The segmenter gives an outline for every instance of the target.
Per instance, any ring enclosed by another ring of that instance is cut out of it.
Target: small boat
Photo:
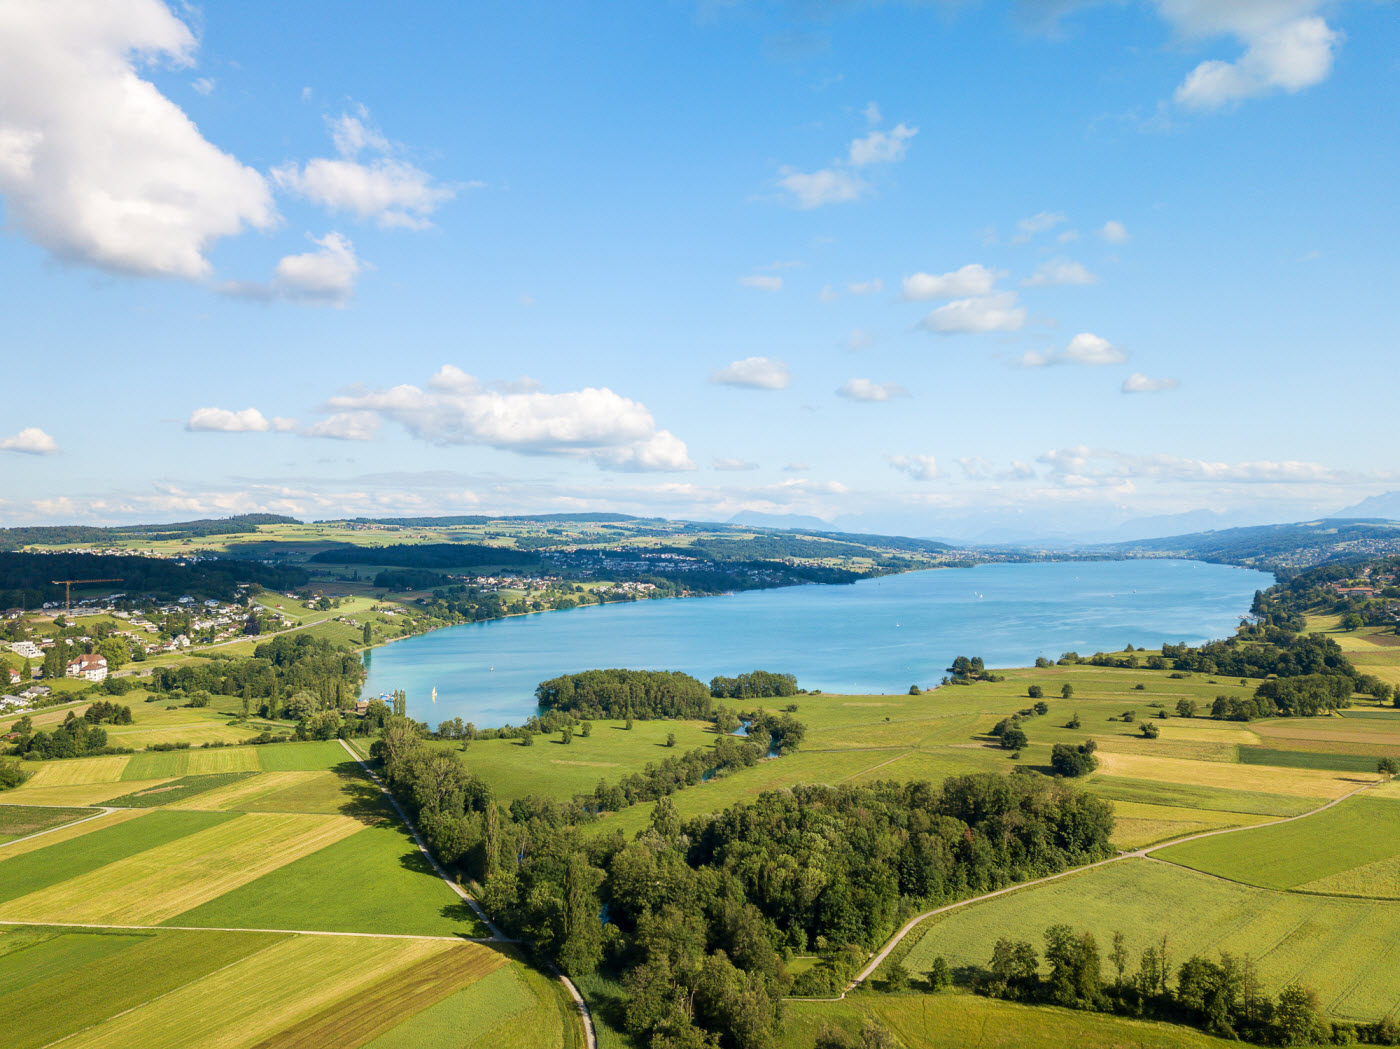
[[[437,690],[434,685],[431,692],[431,701],[435,704],[437,697]]]

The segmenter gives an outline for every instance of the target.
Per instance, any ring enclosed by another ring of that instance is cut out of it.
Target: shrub
[[[1027,692],[1028,698],[1038,699],[1043,697],[1043,689],[1039,684],[1028,686]]]

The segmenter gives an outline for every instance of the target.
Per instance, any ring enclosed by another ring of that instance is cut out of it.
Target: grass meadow
[[[95,810],[84,808],[62,808],[2,805],[0,809],[0,844],[58,827],[95,814]]]
[[[1400,932],[1400,903],[1325,897],[1245,886],[1156,860],[1128,859],[964,908],[928,920],[903,959],[912,972],[927,972],[935,957],[943,956],[950,966],[986,965],[994,942],[1003,936],[1030,941],[1039,951],[1045,927],[1062,922],[1093,933],[1103,950],[1118,929],[1124,932],[1134,967],[1141,950],[1166,938],[1174,966],[1195,954],[1212,956],[1221,950],[1254,958],[1263,984],[1272,995],[1293,980],[1314,986],[1328,1012],[1343,1018],[1374,1019],[1400,1007],[1400,959],[1391,948]]]

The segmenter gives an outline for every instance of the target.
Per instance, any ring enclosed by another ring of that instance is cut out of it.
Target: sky
[[[718,521],[742,512],[819,517],[837,527],[933,536],[1106,534],[1122,527],[1261,523],[1321,516],[1400,486],[1393,450],[1400,227],[1400,10],[1394,0],[929,0],[712,0],[547,4],[166,3],[161,0],[0,0],[0,283],[3,293],[0,525],[147,522],[264,511],[304,518],[599,511]]]

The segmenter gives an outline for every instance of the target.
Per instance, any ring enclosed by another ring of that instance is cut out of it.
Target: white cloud
[[[141,65],[158,62],[179,67],[192,66],[197,43],[191,31],[160,0],[45,0],[41,3],[0,3],[0,192],[4,197],[8,222],[60,259],[127,274],[203,279],[212,272],[207,254],[219,238],[235,235],[250,227],[268,231],[278,219],[264,176],[208,142],[187,115],[137,72]]]
[[[710,378],[712,382],[725,385],[771,390],[782,390],[790,384],[791,376],[787,365],[782,361],[765,357],[751,357],[733,362],[727,366],[712,373]]]
[[[819,295],[820,302],[829,303],[840,299],[840,292],[834,289],[829,285],[824,285]]]
[[[1017,331],[1025,324],[1026,310],[1018,305],[1015,292],[1003,292],[994,294],[956,300],[934,310],[924,318],[920,325],[930,331],[939,334],[1005,332]]]
[[[344,114],[330,122],[332,137],[340,158],[314,158],[301,167],[292,162],[272,169],[272,178],[280,188],[300,195],[333,212],[348,212],[363,220],[374,219],[381,228],[425,229],[431,226],[430,218],[439,206],[456,196],[458,187],[436,183],[429,174],[394,154],[399,148],[368,122],[368,111],[359,106],[357,115]],[[357,159],[362,152],[374,154],[366,163]]]
[[[787,192],[799,208],[812,209],[830,204],[857,201],[872,187],[861,178],[847,171],[838,169],[824,169],[807,173],[785,169],[778,180],[779,187]]]
[[[1109,219],[1099,231],[1100,237],[1109,243],[1120,244],[1125,243],[1131,238],[1125,226],[1121,221]]]
[[[1180,384],[1179,380],[1165,377],[1159,378],[1153,378],[1141,373],[1133,373],[1124,382],[1122,386],[1122,393],[1159,392],[1178,388]]]
[[[213,77],[202,77],[193,81],[191,85],[196,92],[202,95],[207,95],[211,94],[217,84]]]
[[[876,278],[868,281],[848,283],[847,290],[850,294],[858,296],[877,294],[883,291],[883,279]]]
[[[932,481],[938,477],[939,473],[935,457],[931,455],[896,455],[889,458],[890,465],[896,469],[907,474],[911,479],[919,481]]]
[[[356,280],[364,265],[357,257],[352,242],[340,234],[332,232],[320,239],[312,238],[319,250],[285,257],[277,264],[273,286],[274,294],[290,299],[341,306],[345,305],[353,293]]]
[[[851,378],[835,391],[840,396],[853,400],[865,402],[882,402],[908,395],[908,391],[894,382],[876,383],[866,378]]]
[[[853,141],[849,148],[848,158],[851,166],[858,168],[879,163],[892,163],[903,159],[907,151],[908,141],[918,133],[918,129],[900,123],[889,131],[873,130],[863,137]]]
[[[1033,276],[1023,281],[1022,285],[1026,287],[1079,286],[1095,284],[1099,278],[1078,262],[1063,258],[1058,258],[1047,261],[1039,266]]]
[[[902,285],[902,297],[908,301],[921,301],[989,295],[1003,273],[980,264],[968,264],[954,271],[937,275],[921,272],[904,278]]]
[[[1322,82],[1329,76],[1343,35],[1315,13],[1324,5],[1323,0],[1239,0],[1226,4],[1205,0],[1157,0],[1160,11],[1183,35],[1200,37],[1230,35],[1244,45],[1244,53],[1234,61],[1208,60],[1197,65],[1176,89],[1175,101],[1193,109],[1211,109],[1278,91],[1294,93]]]
[[[1024,243],[1030,240],[1035,235],[1049,231],[1066,221],[1066,215],[1062,212],[1042,211],[1033,216],[1019,220],[1017,226],[1018,232],[1012,239],[1014,243]]]
[[[809,465],[801,462],[787,463],[783,468],[783,472],[805,472],[810,469]]]
[[[713,462],[714,469],[721,471],[750,471],[758,469],[758,464],[742,459],[727,457],[716,457]]]
[[[828,167],[806,173],[787,166],[780,170],[777,186],[786,193],[791,203],[803,209],[811,209],[827,205],[859,200],[874,188],[858,174],[859,170],[873,165],[894,163],[904,158],[910,141],[919,131],[901,123],[888,132],[876,129],[850,143],[845,158],[836,160]]]
[[[588,460],[605,469],[629,471],[695,469],[683,441],[657,426],[646,406],[603,388],[590,388],[559,394],[537,392],[505,393],[485,388],[476,378],[449,364],[434,374],[426,389],[406,384],[389,389],[357,391],[332,397],[326,406],[334,415],[307,433],[363,439],[382,420],[398,422],[414,437],[442,446],[481,445],[533,455],[559,456]]]
[[[342,440],[365,441],[372,440],[379,432],[381,425],[381,418],[374,411],[361,410],[337,412],[309,427],[304,431],[307,436]]]
[[[881,110],[876,102],[870,101],[861,112],[869,124],[873,126],[880,124],[883,120],[883,115]]]
[[[1038,457],[1059,483],[1075,487],[1086,487],[1115,485],[1124,480],[1144,480],[1215,483],[1225,482],[1277,484],[1335,482],[1349,479],[1348,475],[1316,463],[1301,461],[1248,461],[1232,463],[1191,459],[1162,454],[1144,455],[1078,446],[1050,450]]]
[[[59,449],[55,440],[42,429],[35,427],[27,427],[10,437],[0,440],[0,450],[33,455],[47,455],[57,453]]]
[[[271,424],[260,411],[252,407],[237,411],[208,407],[196,409],[186,423],[186,430],[194,432],[203,431],[233,433],[238,432],[265,432],[271,429]]]
[[[739,277],[738,283],[743,286],[770,292],[776,292],[781,290],[784,282],[781,276],[762,274]]]
[[[1028,350],[1019,361],[1022,367],[1038,367],[1062,364],[1077,364],[1091,366],[1104,366],[1122,363],[1127,359],[1123,351],[1102,337],[1089,333],[1080,333],[1074,336],[1063,351],[1044,353]]]

